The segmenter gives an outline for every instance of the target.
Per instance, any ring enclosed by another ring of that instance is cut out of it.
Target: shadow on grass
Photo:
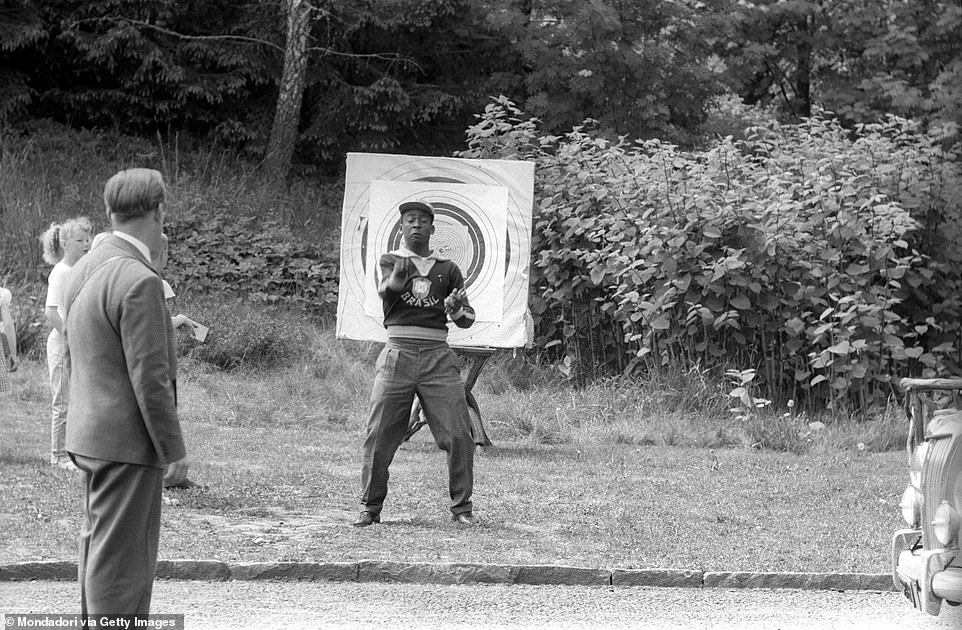
[[[556,458],[560,452],[573,451],[573,447],[517,444],[512,444],[503,446],[495,445],[488,447],[479,448],[476,454],[488,458],[500,459],[501,458],[522,458],[526,460],[551,460]]]
[[[20,453],[4,453],[0,455],[0,466],[9,465],[34,465],[38,464],[37,458],[34,454]]]
[[[413,517],[396,517],[394,518],[382,516],[382,521],[372,527],[403,527],[421,530],[440,529],[442,525],[446,525],[450,522],[445,519],[445,514],[439,514],[437,518]],[[371,529],[369,528],[357,528],[360,529]]]

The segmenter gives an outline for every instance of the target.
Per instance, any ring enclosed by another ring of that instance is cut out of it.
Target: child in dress
[[[71,268],[89,249],[93,228],[87,217],[78,217],[66,221],[62,224],[52,224],[41,237],[44,261],[54,266],[48,277],[48,287],[45,305],[45,316],[51,327],[46,346],[49,379],[52,397],[51,424],[51,463],[66,469],[76,469],[64,449],[68,398],[68,375],[64,372],[63,357],[64,352],[62,336],[64,311],[63,294]]]

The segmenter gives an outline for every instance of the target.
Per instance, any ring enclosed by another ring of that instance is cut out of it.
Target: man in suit
[[[176,409],[173,382],[176,376],[175,338],[165,303],[161,278],[150,263],[151,255],[161,247],[166,189],[160,172],[148,169],[127,169],[116,174],[105,184],[104,201],[113,232],[74,265],[65,293],[67,350],[72,388],[67,421],[66,449],[83,476],[86,521],[81,532],[79,575],[83,614],[86,619],[109,615],[148,615],[158,547],[164,480],[176,484],[186,479],[189,465]]]

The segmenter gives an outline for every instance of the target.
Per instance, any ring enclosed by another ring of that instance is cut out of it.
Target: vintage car
[[[892,571],[895,587],[906,595],[915,607],[933,615],[939,615],[943,602],[954,607],[962,603],[962,555],[960,551],[960,531],[962,524],[962,378],[938,379],[907,379],[900,380],[899,385],[905,393],[905,404],[909,422],[907,445],[910,481],[900,500],[902,514],[909,528],[895,531],[892,549]]]

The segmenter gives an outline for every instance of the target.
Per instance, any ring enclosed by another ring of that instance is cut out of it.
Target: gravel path
[[[206,582],[177,580],[156,581],[152,610],[159,614],[184,614],[186,629],[222,630],[250,628],[295,629],[375,627],[381,629],[417,630],[452,627],[483,628],[621,629],[636,628],[698,630],[830,630],[850,628],[886,630],[962,628],[962,615],[951,615],[934,619],[912,609],[900,594],[889,592],[847,592],[774,589],[694,589],[678,588],[487,585],[463,585],[252,581]],[[0,613],[31,612],[50,614],[76,612],[78,589],[74,582],[0,582]]]

